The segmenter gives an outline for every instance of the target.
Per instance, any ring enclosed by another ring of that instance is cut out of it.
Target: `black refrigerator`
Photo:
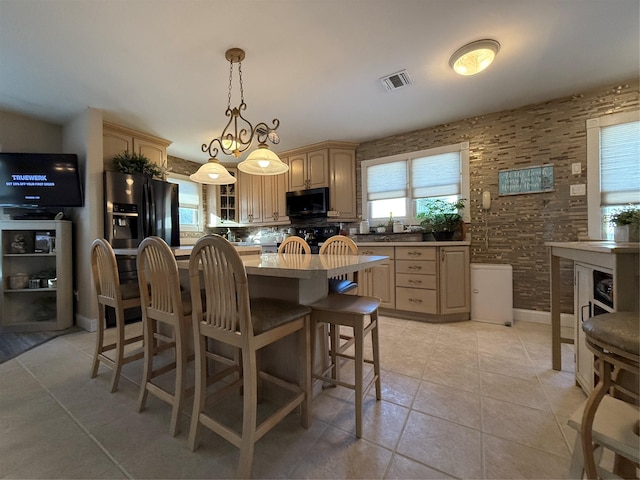
[[[179,246],[179,218],[178,185],[141,175],[104,171],[104,190],[105,206],[104,215],[105,239],[110,242],[113,248],[137,248],[143,238],[150,236],[158,236],[162,238],[171,246]]]
[[[144,238],[150,236],[160,236],[171,246],[179,246],[179,218],[178,185],[141,175],[104,171],[104,238],[116,249],[136,249]],[[117,264],[121,282],[137,282],[136,254],[131,255],[117,255]],[[141,320],[140,309],[127,309],[125,313],[125,322],[129,323]],[[106,323],[109,328],[115,326],[115,314],[111,308],[106,308]]]

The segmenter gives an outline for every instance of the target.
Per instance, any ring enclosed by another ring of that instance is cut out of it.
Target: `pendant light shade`
[[[488,67],[492,63],[500,48],[500,44],[496,41],[491,39],[486,39],[473,42],[466,45],[457,50],[450,58],[449,64],[456,73],[467,76],[479,73]]]
[[[216,158],[210,158],[208,162],[204,164],[193,174],[189,177],[192,181],[203,184],[220,185],[234,184],[237,179],[228,172],[224,166],[220,164]]]
[[[280,160],[278,156],[268,148],[266,144],[261,143],[245,160],[238,164],[238,169],[243,172],[254,175],[276,175],[285,173],[289,170],[289,166]]]

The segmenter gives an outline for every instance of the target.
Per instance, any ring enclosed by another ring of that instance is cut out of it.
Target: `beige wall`
[[[591,91],[514,110],[498,112],[363,143],[357,150],[358,211],[361,212],[361,190],[360,163],[365,160],[467,141],[470,145],[470,165],[471,261],[479,263],[506,263],[513,265],[514,308],[549,312],[549,281],[547,241],[571,241],[587,239],[587,196],[569,196],[569,189],[571,184],[586,184],[586,119],[637,108],[639,104],[638,84],[636,80],[607,86]],[[555,192],[498,197],[498,174],[500,170],[553,163]],[[573,277],[571,263],[563,267],[563,313],[573,312],[572,293]],[[481,193],[486,190],[491,192],[493,201],[488,216],[488,248],[485,244],[485,221],[481,207]],[[571,174],[571,164],[577,162],[582,164],[582,174]]]
[[[13,112],[0,110],[0,151],[5,152],[14,152],[37,153],[45,152],[50,153],[74,153],[72,152],[62,152],[63,147],[62,136],[63,127],[55,124],[42,121]]]

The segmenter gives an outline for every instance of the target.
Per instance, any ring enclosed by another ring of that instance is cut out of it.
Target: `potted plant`
[[[465,203],[466,199],[460,199],[455,202],[449,202],[439,199],[426,199],[421,202],[421,211],[417,216],[418,221],[427,233],[431,233],[436,240],[451,240],[457,236],[462,240],[462,229],[463,221],[461,213]]]
[[[636,242],[640,241],[640,207],[630,206],[616,212],[610,216],[610,222],[614,227],[614,240],[618,242]]]
[[[113,162],[118,171],[122,173],[135,174],[141,174],[154,177],[162,178],[164,174],[164,170],[159,166],[142,154],[126,150],[114,156]]]

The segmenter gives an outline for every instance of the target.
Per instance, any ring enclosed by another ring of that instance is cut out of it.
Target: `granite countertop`
[[[604,253],[616,253],[620,254],[627,253],[640,253],[640,243],[627,242],[625,243],[610,241],[574,241],[572,242],[545,242],[545,245],[551,247],[579,250]]]
[[[468,246],[472,243],[469,241],[375,241],[373,242],[355,242],[359,246],[366,246],[373,247],[377,246],[381,247],[390,246],[397,247],[408,246],[434,247],[449,246]]]

